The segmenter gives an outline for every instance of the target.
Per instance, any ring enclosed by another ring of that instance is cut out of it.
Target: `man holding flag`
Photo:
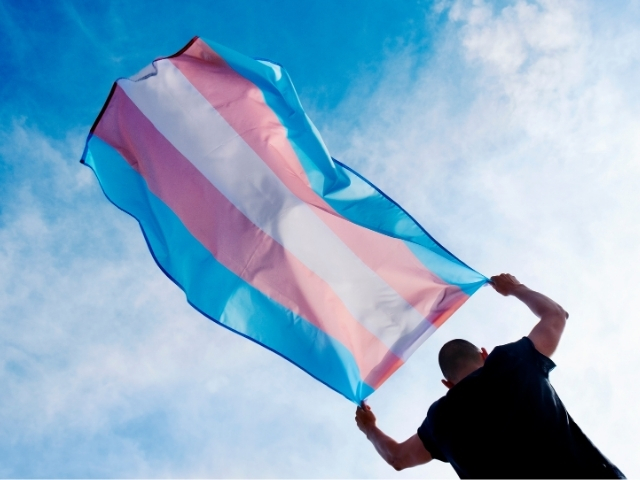
[[[491,286],[503,296],[516,296],[540,319],[529,335],[516,342],[497,347],[490,354],[465,340],[452,340],[443,346],[439,355],[439,363],[445,379],[441,382],[450,390],[445,396],[433,403],[417,433],[401,444],[384,434],[376,425],[376,418],[369,406],[363,403],[356,411],[356,423],[386,462],[398,470],[424,464],[434,459],[450,463],[461,478],[625,478],[623,474],[593,445],[572,419],[549,382],[548,374],[556,366],[550,358],[558,346],[568,315],[556,302],[522,284],[513,275],[503,274],[491,278]]]

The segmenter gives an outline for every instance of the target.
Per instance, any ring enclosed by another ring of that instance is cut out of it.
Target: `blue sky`
[[[178,3],[166,1],[153,2],[152,6],[143,2],[33,2],[26,9],[22,2],[4,2],[0,10],[0,23],[4,37],[2,47],[3,61],[12,81],[24,86],[18,92],[3,90],[3,107],[47,121],[47,129],[68,128],[60,125],[59,112],[63,107],[75,126],[91,123],[114,79],[138,70],[153,58],[177,51],[195,35],[211,39],[251,56],[273,59],[286,66],[295,80],[300,94],[311,99],[326,109],[333,109],[343,99],[351,84],[363,71],[380,74],[379,58],[387,51],[412,42],[427,52],[440,14],[427,19],[427,2],[318,2],[237,0],[227,1]],[[4,82],[6,90],[11,82]]]
[[[187,306],[183,294],[156,268],[135,222],[107,202],[90,171],[78,163],[85,137],[116,77],[133,75],[154,58],[177,51],[196,34],[250,55],[271,59],[287,67],[303,102],[335,157],[356,168],[402,204],[446,247],[487,276],[507,270],[560,302],[572,315],[551,378],[573,417],[599,448],[630,477],[640,476],[637,454],[640,392],[636,267],[640,259],[637,188],[640,180],[640,7],[637,1],[530,1],[337,2],[247,1],[220,2],[4,2],[0,4],[0,338],[0,477],[455,477],[450,466],[434,463],[398,474],[384,464],[354,425],[352,404],[275,355],[209,322]],[[382,429],[401,440],[413,434],[431,403],[444,393],[436,363],[437,350],[448,339],[462,336],[488,348],[525,336],[535,321],[519,303],[483,288],[450,320],[370,399]]]

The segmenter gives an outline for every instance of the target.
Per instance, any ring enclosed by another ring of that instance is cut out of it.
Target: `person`
[[[556,302],[522,284],[513,275],[503,274],[491,278],[491,286],[503,296],[516,296],[540,319],[529,335],[513,343],[496,347],[490,354],[465,340],[452,340],[444,345],[439,354],[439,363],[445,379],[441,381],[448,389],[447,394],[432,404],[424,421],[415,434],[403,443],[396,442],[376,427],[376,418],[370,407],[364,403],[356,409],[356,423],[385,461],[397,470],[424,464],[434,459],[450,463],[460,478],[625,478],[623,474],[594,446],[569,415],[549,381],[548,374],[556,366],[550,358],[558,345],[569,315]]]

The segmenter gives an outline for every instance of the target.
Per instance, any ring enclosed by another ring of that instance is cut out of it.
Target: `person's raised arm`
[[[513,295],[527,305],[532,312],[540,319],[528,336],[538,351],[549,358],[554,353],[558,345],[569,314],[559,305],[549,298],[523,285],[513,276],[508,273],[491,277],[491,284],[498,293],[506,296]]]
[[[363,402],[361,406],[357,408],[355,417],[358,428],[366,435],[382,458],[395,469],[399,471],[403,469],[427,463],[432,459],[431,455],[426,449],[417,434],[414,435],[404,442],[399,443],[382,432],[376,425],[376,418],[369,406]]]

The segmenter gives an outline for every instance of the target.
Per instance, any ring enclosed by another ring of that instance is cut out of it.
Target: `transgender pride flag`
[[[456,258],[439,244],[398,205],[348,167],[332,159],[313,124],[303,110],[286,70],[276,64],[254,60],[224,47],[196,38],[177,54],[156,61],[133,78],[117,80],[88,138],[82,161],[93,169],[106,195],[114,204],[137,219],[159,268],[185,292],[190,304],[210,319],[276,352],[357,404],[368,396],[408,359],[418,346],[488,280]]]

